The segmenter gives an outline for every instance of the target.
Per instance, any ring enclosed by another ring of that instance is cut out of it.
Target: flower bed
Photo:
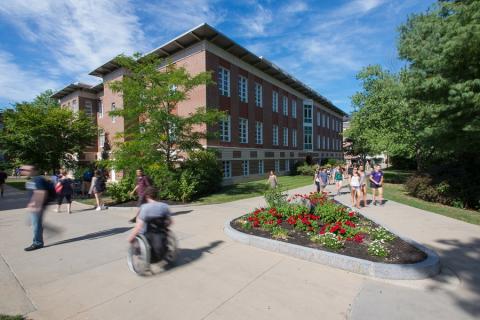
[[[275,206],[270,206],[258,209],[232,221],[231,226],[235,229],[244,233],[337,253],[376,262],[395,264],[406,264],[419,262],[425,260],[427,256],[424,252],[413,246],[372,221],[329,198],[326,194],[312,193],[307,195],[296,195],[284,201],[275,202]]]

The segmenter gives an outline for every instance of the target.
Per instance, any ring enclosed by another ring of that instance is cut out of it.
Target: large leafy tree
[[[353,150],[359,153],[380,153],[385,152],[392,156],[397,156],[411,158],[416,158],[419,169],[428,151],[424,148],[425,130],[424,122],[425,116],[425,105],[409,101],[405,93],[404,79],[408,76],[405,72],[394,74],[383,69],[377,65],[365,67],[356,77],[362,82],[362,91],[356,93],[352,98],[352,103],[354,107],[351,124],[345,135],[353,141]]]
[[[429,120],[426,124],[430,129],[431,138],[427,142],[443,155],[462,154],[474,159],[480,149],[480,64],[480,1],[474,0],[463,0],[461,1],[440,1],[425,13],[411,16],[406,23],[400,27],[400,33],[398,49],[401,58],[405,59],[409,64],[406,86],[406,93],[413,103],[426,103],[429,107]]]
[[[51,170],[57,169],[62,165],[71,163],[79,153],[95,139],[96,133],[94,122],[82,112],[74,113],[68,109],[60,108],[57,102],[50,97],[53,92],[49,90],[39,95],[31,102],[17,103],[14,109],[8,110],[4,113],[4,128],[0,137],[0,144],[6,155],[10,158],[37,165],[40,169]]]
[[[186,69],[167,62],[154,55],[143,56],[136,54],[132,56],[121,55],[116,58],[116,62],[128,71],[121,81],[116,81],[110,84],[112,90],[121,94],[124,102],[124,108],[110,113],[125,118],[126,127],[114,152],[114,165],[117,169],[126,170],[132,172],[135,168],[161,163],[165,164],[168,170],[172,170],[179,158],[184,156],[190,151],[201,148],[201,139],[209,138],[206,127],[218,123],[224,113],[199,105],[195,111],[187,115],[178,113],[179,103],[188,99],[193,89],[199,86],[206,86],[212,83],[211,72],[202,72],[191,76]],[[165,66],[159,70],[161,65]]]

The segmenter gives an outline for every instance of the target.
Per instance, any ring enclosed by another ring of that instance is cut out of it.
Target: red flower
[[[341,230],[340,228],[340,233],[343,234],[347,233],[346,232],[346,230],[342,228]]]
[[[282,223],[282,219],[277,219],[277,225],[280,225]]]
[[[353,217],[355,214],[353,211],[349,213],[349,217]]]

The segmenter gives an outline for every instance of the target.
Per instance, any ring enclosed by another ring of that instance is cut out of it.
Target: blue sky
[[[396,71],[405,63],[397,59],[396,48],[397,28],[410,14],[424,12],[435,0],[300,0],[270,1],[172,0],[146,1],[124,0],[76,0],[68,1],[46,0],[0,1],[0,106],[4,107],[15,101],[28,101],[44,90],[49,89],[58,90],[70,83],[78,81],[94,84],[99,82],[98,78],[88,76],[89,72],[120,53],[147,52],[176,36],[204,22],[210,24],[257,55],[263,56],[316,90],[346,112],[351,112],[350,98],[359,88],[355,75],[364,66],[377,63]]]

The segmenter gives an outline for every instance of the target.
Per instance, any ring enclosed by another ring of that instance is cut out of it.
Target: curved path
[[[172,207],[175,216],[173,228],[181,242],[178,267],[144,278],[133,275],[126,267],[126,237],[130,226],[126,220],[133,215],[134,209],[116,208],[98,212],[76,203],[72,214],[49,212],[45,219],[49,227],[45,234],[47,248],[27,253],[22,249],[30,244],[31,232],[25,222],[25,211],[20,205],[24,193],[8,188],[4,199],[0,199],[0,313],[23,313],[34,319],[275,319],[421,319],[478,319],[480,315],[480,227],[391,202],[382,208],[372,207],[362,211],[365,215],[373,217],[397,232],[435,249],[442,259],[443,273],[436,278],[418,281],[387,281],[374,279],[281,255],[237,243],[229,239],[222,231],[225,221],[264,204],[261,197],[217,205]],[[294,190],[294,193],[311,191],[309,187]],[[339,201],[346,201],[346,196],[340,196]]]

